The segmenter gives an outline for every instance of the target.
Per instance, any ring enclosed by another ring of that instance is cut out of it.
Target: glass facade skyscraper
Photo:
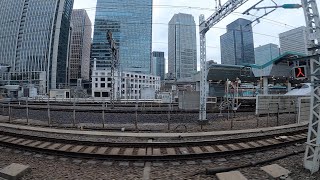
[[[244,19],[240,18],[235,21],[227,25],[227,32],[220,37],[221,53],[221,63],[224,64],[236,65],[253,64],[255,63],[254,50],[253,34],[252,32],[251,21]]]
[[[160,76],[161,80],[164,80],[165,76],[165,61],[164,52],[161,52],[156,51],[152,52],[151,71],[151,74],[156,76]]]
[[[91,59],[97,58],[97,69],[106,69],[111,67],[112,58],[110,46],[107,40],[106,32],[111,31],[118,47],[119,47],[119,54],[120,64],[123,71],[137,72],[150,74],[150,68],[152,45],[152,0],[98,0],[97,4],[94,31]]]
[[[269,62],[270,61],[276,58],[280,55],[280,53],[278,45],[270,43],[256,48],[255,49],[255,64],[260,65],[262,65]]]
[[[74,9],[72,13],[71,24],[72,22],[72,32],[70,56],[70,64],[69,68],[70,76],[70,84],[76,84],[78,79],[89,80],[90,60],[91,40],[92,28],[92,24],[87,13],[85,9]]]
[[[256,48],[255,49],[255,64],[260,65],[260,66],[263,65],[276,58],[280,55],[280,51],[278,45],[270,43]],[[256,76],[259,76],[265,74],[270,74],[271,70],[272,70],[272,66],[268,66],[262,69],[254,69],[253,71],[255,72]]]
[[[2,74],[2,81],[12,84],[31,83],[36,85],[43,93],[50,88],[54,89],[61,84],[65,85],[67,77],[68,59],[69,53],[70,21],[73,4],[73,0],[47,0],[43,1],[35,0],[16,0],[12,1],[4,0],[0,0],[0,22],[1,26],[0,33],[0,64],[11,66],[9,74]]]
[[[172,18],[169,23],[168,32],[168,69],[169,77],[177,79],[190,77],[197,72],[197,51],[196,30],[196,26],[193,15],[180,13],[179,14],[175,14]]]

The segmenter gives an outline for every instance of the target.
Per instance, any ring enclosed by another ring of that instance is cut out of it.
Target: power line
[[[231,30],[245,32],[252,32],[254,34],[262,36],[271,37],[279,39],[279,37],[277,36],[272,35],[258,32],[249,31],[234,29],[228,29]],[[161,23],[122,23],[120,24],[133,25],[144,25],[153,24],[169,26],[171,24]],[[51,32],[51,29],[43,29],[41,30],[33,31],[25,33],[23,33],[23,35],[30,34],[35,34],[41,32]],[[14,37],[18,35],[14,34],[12,35],[10,35],[0,36],[0,39],[3,39],[9,37]],[[197,27],[200,25],[194,25],[180,24],[176,26],[186,26],[188,27],[193,26]],[[215,26],[211,28],[214,29],[228,30],[226,29],[228,28],[221,27],[217,27]],[[99,25],[84,25],[80,26],[72,26],[75,27],[82,27],[91,26],[95,26],[97,27]],[[287,40],[294,42],[299,42],[301,41],[297,41],[288,38]],[[55,30],[59,29],[60,28],[56,28]],[[298,31],[297,33],[299,33]]]
[[[165,5],[142,5],[135,3],[131,3],[133,4],[126,4],[124,5],[130,6],[134,6],[134,8],[144,8],[153,6],[151,7],[155,8],[170,8],[168,9],[177,8],[185,8],[199,10],[206,10],[215,12],[215,9],[209,8],[198,7],[190,6],[183,6]],[[110,3],[111,6],[105,7],[98,7],[82,8],[82,9],[90,11],[96,11],[96,9],[103,9],[107,10],[114,9],[111,5],[115,5],[112,3]],[[272,22],[280,24],[285,26],[295,27],[282,22],[281,22],[273,20],[266,18],[260,18],[271,22]],[[57,12],[55,11],[46,11],[46,13],[41,13],[40,15],[30,16],[27,17],[43,17],[43,15],[52,15],[50,14]],[[16,22],[21,20],[21,18],[17,19],[15,19],[7,21],[1,24],[0,25],[8,23]],[[239,12],[235,12],[231,13],[234,14],[238,16],[240,15],[243,16],[241,17],[246,16]],[[250,13],[250,16],[258,17],[259,16],[251,15]],[[58,13],[63,12],[65,11],[58,11]],[[119,5],[115,6],[113,7],[119,7]],[[138,5],[140,6],[135,6]],[[102,12],[104,11],[99,11]]]

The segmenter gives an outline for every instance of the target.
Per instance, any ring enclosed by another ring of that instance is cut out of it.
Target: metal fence
[[[246,112],[241,112],[225,111],[221,113],[217,110],[212,109],[208,109],[208,116],[209,124],[204,126],[198,125],[198,118],[199,116],[197,111],[188,111],[180,110],[177,103],[168,104],[147,102],[141,103],[124,103],[112,105],[108,103],[103,103],[93,102],[87,103],[76,101],[60,102],[62,101],[32,101],[25,99],[26,100],[13,102],[2,102],[0,105],[2,115],[8,117],[6,122],[13,123],[23,123],[21,124],[61,127],[84,128],[89,128],[114,130],[118,130],[123,128],[134,131],[157,131],[172,132],[204,130],[204,131],[258,128],[297,123],[296,119],[291,119],[297,114],[292,111],[289,119],[286,113],[281,113],[281,107],[276,106],[278,111],[271,110],[267,117],[262,117],[256,116],[254,111]],[[275,117],[273,112],[277,112]]]

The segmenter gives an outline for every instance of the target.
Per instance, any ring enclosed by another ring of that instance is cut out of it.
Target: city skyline
[[[167,0],[154,0],[153,15],[153,51],[164,51],[167,59],[167,54],[168,50],[167,45],[167,24],[173,15],[180,12],[192,14],[195,18],[196,24],[200,24],[198,19],[200,14],[205,14],[206,19],[213,14],[215,6],[215,2],[205,0],[191,1],[177,0],[173,1]],[[262,22],[258,24],[254,23],[253,27],[255,48],[256,46],[272,43],[279,45],[279,34],[289,30],[304,25],[305,27],[305,21],[302,9],[294,9],[288,10],[282,9],[278,9],[264,18],[259,20]],[[219,40],[220,36],[226,32],[226,25],[238,18],[243,17],[253,21],[256,17],[262,15],[264,12],[252,12],[255,16],[242,15],[242,13],[254,4],[258,2],[258,0],[253,0],[245,4],[238,9],[212,28],[207,34],[207,60],[212,59],[220,63],[220,47]],[[94,21],[95,0],[90,1],[84,0],[75,0],[75,4],[74,8],[89,8],[89,15]],[[197,29],[197,38],[198,58],[199,56],[199,43],[198,26]],[[262,6],[267,5],[272,5],[272,2],[265,2],[260,5]],[[289,3],[301,3],[301,1],[297,0]],[[279,4],[284,3],[281,1],[275,1]],[[222,4],[226,2],[226,0],[222,0]],[[199,69],[199,57],[198,59],[198,71]],[[320,0],[315,0],[319,3],[320,3]]]

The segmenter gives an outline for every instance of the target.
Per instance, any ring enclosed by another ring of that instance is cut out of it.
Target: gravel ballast
[[[94,160],[77,159],[80,163],[74,163],[75,159],[56,157],[55,155],[53,159],[48,159],[46,154],[41,157],[35,157],[32,155],[23,155],[27,153],[22,152],[17,154],[10,152],[13,150],[6,152],[4,147],[0,151],[0,168],[8,165],[12,163],[18,163],[28,165],[31,167],[31,172],[22,178],[24,180],[39,180],[45,179],[49,180],[58,179],[79,179],[83,180],[92,179],[100,179],[113,180],[124,179],[128,180],[135,179],[142,179],[144,167],[138,166],[134,166],[135,162],[130,162],[128,166],[120,166],[120,162],[110,162],[106,163],[103,161],[95,160],[96,163],[88,163]],[[258,161],[288,153],[294,150],[304,150],[304,146],[291,146],[289,147],[257,153],[246,154],[237,156],[241,159],[227,156],[225,157],[226,161],[220,162],[216,160],[222,157],[216,158],[212,158],[209,163],[202,163],[203,160],[195,160],[196,164],[188,165],[187,161],[180,161],[176,163],[164,162],[162,166],[151,166],[150,179],[172,179],[177,180],[192,179],[217,180],[216,175],[205,175],[205,169],[227,166],[227,167],[239,165],[253,161]],[[260,180],[264,179],[269,180],[273,180],[259,167],[272,164],[278,164],[292,172],[289,177],[294,180],[301,180],[303,179],[316,180],[320,179],[320,173],[318,172],[312,175],[303,166],[303,152],[302,154],[296,155],[276,161],[253,167],[238,169],[249,180]],[[158,162],[154,162],[151,164],[155,164]]]

